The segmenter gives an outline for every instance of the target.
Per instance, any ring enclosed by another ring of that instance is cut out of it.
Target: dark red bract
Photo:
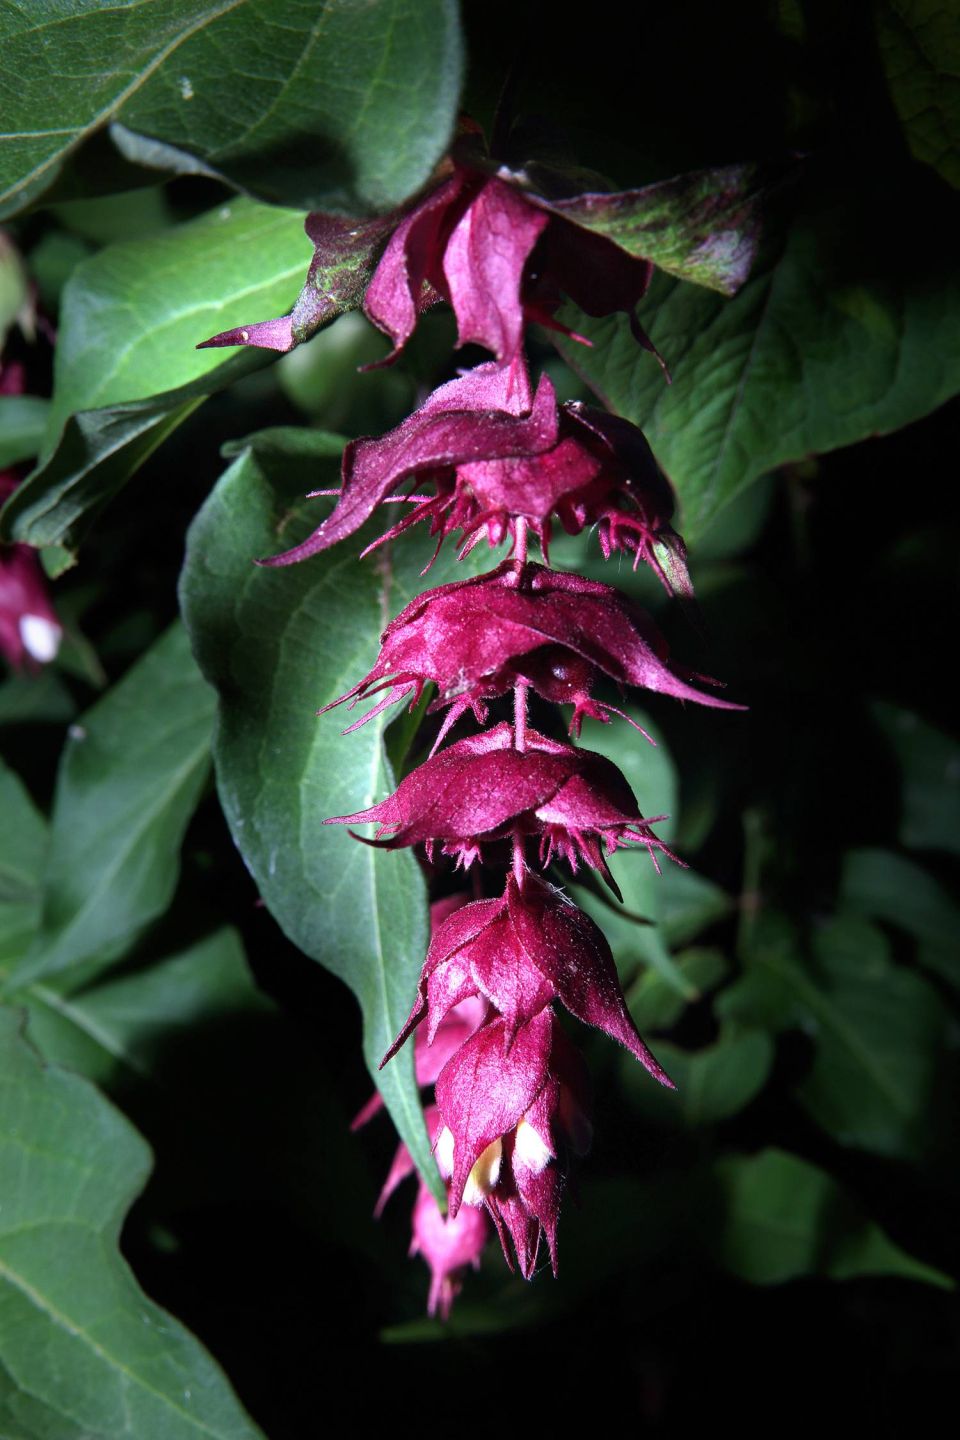
[[[372,843],[391,849],[423,843],[431,856],[436,845],[466,867],[479,857],[481,846],[513,836],[540,838],[541,861],[546,865],[556,853],[575,871],[581,861],[599,870],[617,894],[602,853],[636,841],[645,846],[653,858],[658,850],[676,859],[650,827],[653,822],[642,816],[630,786],[614,764],[601,755],[553,741],[530,729],[525,750],[515,748],[512,726],[503,723],[477,736],[467,737],[428,759],[403,780],[392,796],[363,811],[330,819],[324,823],[376,823],[380,829]]]
[[[535,565],[505,561],[491,573],[424,592],[387,626],[376,666],[355,686],[325,709],[384,691],[378,703],[349,729],[365,723],[391,704],[409,696],[414,706],[429,681],[439,690],[430,710],[452,707],[437,742],[468,707],[481,724],[487,719],[486,701],[503,695],[519,681],[527,681],[546,701],[575,706],[570,730],[577,735],[584,715],[606,721],[611,708],[592,699],[590,691],[600,673],[623,687],[629,685],[719,708],[742,708],[694,688],[667,660],[668,645],[649,616],[625,596],[602,583]]]

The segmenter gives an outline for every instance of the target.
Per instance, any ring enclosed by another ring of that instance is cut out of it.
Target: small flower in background
[[[57,655],[62,637],[62,628],[49,598],[47,584],[36,551],[25,545],[0,546],[0,650],[13,668],[19,670],[36,668],[53,660]]]
[[[479,1271],[482,1254],[491,1233],[485,1213],[471,1208],[462,1209],[456,1216],[442,1214],[430,1190],[421,1181],[413,1211],[410,1254],[421,1256],[430,1268],[431,1280],[428,1301],[428,1313],[445,1321],[449,1318],[454,1300],[461,1290],[463,1273],[468,1267]]]
[[[0,651],[15,670],[34,669],[53,660],[58,652],[62,638],[62,628],[49,596],[48,586],[36,551],[26,544],[0,545]],[[0,395],[18,395],[24,393],[25,377],[23,366],[15,362],[0,363]],[[0,509],[17,487],[21,479],[15,470],[0,471]]]

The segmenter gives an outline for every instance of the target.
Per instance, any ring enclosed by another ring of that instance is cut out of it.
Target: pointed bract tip
[[[198,344],[195,348],[199,349],[232,346],[245,346],[268,349],[283,353],[290,351],[296,344],[292,331],[292,316],[286,316],[224,331]]]

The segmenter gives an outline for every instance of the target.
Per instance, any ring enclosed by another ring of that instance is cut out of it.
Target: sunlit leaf
[[[263,355],[247,353],[223,362],[215,352],[194,348],[213,331],[245,320],[248,306],[283,309],[295,298],[309,251],[300,214],[238,200],[172,230],[106,248],[78,266],[65,291],[56,354],[54,394],[39,464],[4,507],[5,535],[37,545],[76,544],[90,516],[103,506],[165,437],[210,394],[263,363]]]
[[[73,148],[109,121],[121,121],[120,146],[133,160],[169,169],[215,173],[270,201],[310,208],[389,208],[423,183],[448,142],[458,102],[461,59],[457,12],[450,0],[383,0],[374,5],[269,0],[128,0],[115,6],[68,0],[44,14],[24,0],[13,0],[0,15],[0,99],[6,133],[0,138],[0,216],[11,214],[44,192]]]

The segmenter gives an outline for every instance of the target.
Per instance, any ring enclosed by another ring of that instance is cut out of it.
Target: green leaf
[[[878,702],[871,707],[873,715],[896,754],[902,770],[900,842],[909,848],[939,848],[960,854],[960,743],[926,723],[913,713],[895,706]]]
[[[162,440],[209,395],[266,362],[262,353],[249,352],[218,364],[215,352],[194,348],[214,330],[245,319],[249,304],[268,311],[288,308],[296,294],[310,252],[299,215],[238,200],[172,230],[106,248],[80,265],[65,290],[57,345],[53,401],[39,466],[17,490],[3,512],[4,535],[39,546],[63,542],[74,547],[88,518],[110,499]]]
[[[329,436],[281,431],[258,436],[223,476],[191,528],[182,591],[184,613],[202,670],[221,695],[215,753],[221,801],[234,838],[271,912],[296,945],[351,985],[364,1014],[364,1054],[399,1131],[425,1176],[436,1177],[413,1076],[411,1045],[378,1074],[377,1065],[410,1011],[427,942],[424,884],[410,852],[381,853],[359,843],[339,827],[324,826],[325,818],[362,809],[393,788],[383,754],[384,716],[341,738],[346,719],[337,713],[316,718],[318,708],[342,694],[371,667],[384,623],[424,587],[419,572],[431,552],[429,537],[413,538],[362,563],[357,560],[361,539],[290,568],[256,568],[252,558],[273,553],[311,532],[325,512],[323,501],[302,501],[303,492],[323,484],[322,461],[333,471]],[[437,584],[452,567],[445,560],[431,578]]]
[[[922,161],[935,167],[952,185],[960,187],[960,38],[955,7],[943,0],[880,0],[875,11],[879,46],[889,88],[914,155]]]
[[[936,994],[920,977],[892,963],[884,936],[864,921],[846,915],[829,922],[816,937],[816,964],[806,963],[796,937],[772,917],[760,921],[744,954],[746,976],[716,999],[718,1016],[774,1029],[800,1028],[811,1037],[814,1045],[810,1070],[798,1088],[798,1098],[811,1115],[841,1143],[887,1155],[915,1160],[928,1145],[944,1021]]]
[[[47,825],[18,776],[0,761],[0,814],[4,818],[0,828],[0,978],[10,965],[25,954],[39,925],[42,900],[42,878],[47,846]]]
[[[593,193],[560,200],[542,200],[546,208],[585,229],[604,236],[635,257],[647,259],[667,273],[727,295],[735,293],[747,277],[755,254],[759,225],[756,167],[736,165],[682,175],[631,191],[615,193]]]
[[[960,988],[960,953],[956,942],[960,930],[960,907],[927,872],[914,862],[892,852],[874,848],[865,848],[848,852],[844,858],[840,895],[843,905],[857,914],[883,921],[917,938],[919,942],[918,960],[925,967]]]
[[[270,201],[310,208],[390,208],[423,184],[447,145],[457,110],[462,59],[457,14],[453,0],[380,0],[374,5],[288,0],[142,0],[110,5],[69,0],[44,14],[24,0],[12,0],[0,15],[0,94],[7,132],[0,142],[0,218],[23,207],[47,189],[67,154],[110,120],[122,122],[121,149],[136,162],[218,175]],[[139,135],[159,143],[144,146]]]
[[[10,997],[29,1011],[29,1037],[47,1059],[79,1073],[107,1088],[131,1074],[153,1079],[158,1058],[192,1028],[231,1013],[263,1010],[269,1004],[253,984],[238,933],[230,928],[223,928],[178,954],[162,960],[142,971],[64,996],[54,984],[37,982]]]
[[[903,181],[897,213],[885,228],[876,219],[889,210],[892,177],[875,186],[867,177],[852,195],[847,181],[816,189],[810,174],[803,206],[792,223],[782,254],[770,246],[739,293],[731,301],[658,274],[637,313],[673,373],[673,384],[667,388],[655,362],[635,341],[624,316],[595,321],[571,311],[566,319],[593,342],[592,349],[561,339],[561,353],[611,408],[641,426],[681,498],[684,537],[693,542],[726,502],[774,467],[901,427],[933,410],[960,389],[960,349],[952,342],[960,321],[960,281],[952,255],[938,240],[950,228],[925,191]]]
[[[50,402],[40,397],[21,395],[0,395],[0,467],[8,467],[33,458],[39,453],[48,419]]]
[[[657,971],[649,969],[642,973],[627,995],[629,1009],[640,1030],[644,1033],[670,1029],[681,1017],[689,1001],[687,997],[678,993],[673,984]],[[726,976],[729,966],[724,953],[717,949],[699,947],[686,950],[675,957],[676,966],[693,991],[692,999],[699,999],[715,987]]]
[[[680,1123],[692,1128],[712,1124],[739,1112],[758,1094],[767,1080],[774,1057],[773,1043],[767,1032],[727,1026],[713,1044],[696,1051],[685,1050],[667,1041],[657,1041],[654,1045],[655,1054],[677,1087],[673,1092],[651,1085],[648,1077],[634,1064],[622,1064],[621,1071],[625,1089],[633,1104],[650,1120],[674,1128]]]
[[[0,1357],[0,1431],[25,1440],[192,1440],[196,1437],[249,1440],[261,1434],[241,1410],[222,1373],[198,1343],[179,1323],[144,1296],[117,1249],[124,1214],[145,1183],[151,1163],[147,1146],[129,1124],[87,1081],[59,1069],[46,1067],[19,1034],[16,1014],[0,1010]]]
[[[60,766],[52,820],[41,929],[29,954],[11,974],[10,985],[19,986],[68,971],[74,986],[114,960],[167,905],[176,885],[181,838],[208,776],[214,697],[192,662],[185,633],[177,624],[89,711],[71,727]]]
[[[687,944],[705,929],[730,914],[733,903],[730,896],[717,884],[689,868],[683,868],[675,864],[667,864],[657,888],[657,897],[661,928],[668,944],[672,947]]]
[[[589,913],[605,932],[622,974],[638,964],[650,966],[665,978],[678,995],[691,1000],[696,992],[678,969],[669,952],[664,927],[659,923],[666,900],[662,887],[663,875],[658,874],[647,853],[639,847],[620,850],[610,866],[623,895],[622,905],[602,886],[602,898],[580,884],[572,888],[577,903]],[[668,817],[653,828],[660,837],[669,842],[675,827],[678,776],[659,728],[637,707],[629,704],[624,711],[656,740],[655,746],[617,717],[610,725],[593,725],[582,739],[585,747],[604,755],[620,768],[637,797],[642,815]],[[629,916],[644,917],[649,923],[639,924]],[[674,863],[664,859],[661,869]]]
[[[77,706],[70,692],[56,672],[48,667],[38,675],[14,674],[0,684],[0,726],[43,723],[59,723],[68,721],[76,714]]]
[[[736,1275],[755,1284],[775,1284],[814,1274],[840,1280],[867,1275],[892,1275],[950,1289],[953,1284],[946,1276],[906,1254],[875,1225],[828,1174],[795,1156],[777,1149],[768,1149],[750,1157],[733,1157],[718,1162],[715,1172],[722,1196],[723,1210],[715,1242],[716,1259]]]
[[[928,1119],[935,1093],[939,1053],[943,1045],[944,1019],[936,994],[917,976],[891,963],[885,937],[871,925],[854,917],[840,916],[821,928],[815,938],[815,956],[826,987],[837,1037],[817,1044],[813,1066],[798,1091],[805,1108],[838,1141],[885,1153],[909,1156],[922,1152],[928,1132]]]

